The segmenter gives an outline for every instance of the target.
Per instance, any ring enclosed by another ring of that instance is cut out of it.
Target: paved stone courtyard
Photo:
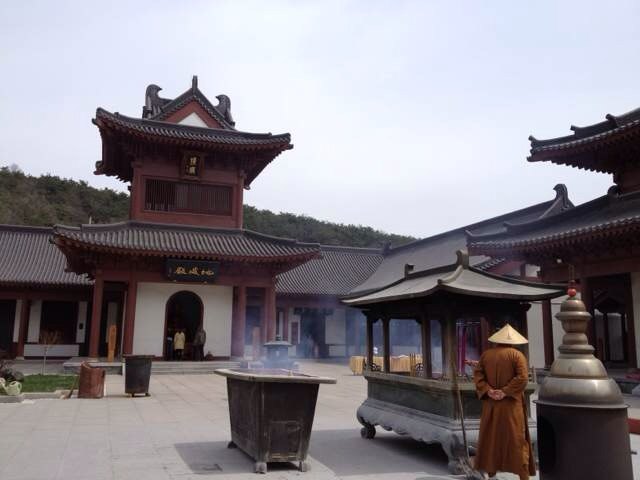
[[[225,448],[229,439],[229,422],[224,378],[214,375],[157,375],[152,377],[151,396],[132,399],[123,395],[123,379],[119,376],[107,376],[107,397],[101,400],[38,400],[33,403],[15,404],[0,404],[0,478],[4,480],[31,480],[176,479],[181,480],[214,478],[255,479],[252,460],[239,451]],[[437,446],[428,446],[395,434],[380,431],[374,440],[361,440],[354,412],[366,394],[366,384],[362,377],[352,375],[346,366],[320,363],[303,363],[304,372],[337,377],[338,385],[321,385],[310,449],[312,471],[299,473],[293,465],[272,464],[266,477],[282,479],[306,477],[316,479],[390,479],[433,480],[456,477],[448,474],[445,456]],[[634,455],[634,471],[640,477],[640,461]],[[632,435],[632,449],[640,449],[638,437]],[[505,479],[517,478],[509,475],[501,475]]]

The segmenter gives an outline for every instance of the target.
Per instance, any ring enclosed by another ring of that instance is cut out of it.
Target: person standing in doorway
[[[175,354],[175,358],[178,360],[182,360],[185,343],[185,336],[184,329],[178,329],[175,334],[174,339],[173,346]]]
[[[194,361],[202,361],[204,358],[204,345],[206,342],[206,333],[201,324],[197,330],[193,340],[194,352]]]
[[[174,356],[173,342],[174,338],[170,331],[168,331],[166,337],[166,359],[168,360],[172,360]]]
[[[524,390],[528,382],[528,370],[526,356],[512,346],[529,343],[526,339],[508,324],[487,340],[497,345],[483,353],[474,371],[474,381],[478,396],[482,401],[482,409],[475,469],[488,473],[492,478],[498,471],[514,473],[519,476],[519,480],[526,480],[536,473],[535,464],[527,421],[527,406],[525,402]]]

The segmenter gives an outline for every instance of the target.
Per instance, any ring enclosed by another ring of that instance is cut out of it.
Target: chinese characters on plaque
[[[204,283],[213,283],[218,275],[219,267],[219,262],[196,261],[173,259],[166,260],[166,275],[168,279],[175,281],[180,281]]]
[[[198,156],[194,155],[190,155],[186,157],[185,168],[185,175],[196,177],[199,175],[199,166],[200,160]]]

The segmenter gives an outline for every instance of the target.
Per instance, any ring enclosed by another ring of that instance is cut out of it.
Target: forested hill
[[[108,189],[99,189],[92,187],[84,181],[79,182],[50,175],[37,177],[26,175],[15,167],[0,167],[0,223],[9,224],[47,226],[57,224],[76,225],[89,222],[102,223],[122,221],[128,219],[129,199],[128,194]],[[287,213],[275,213],[244,205],[244,228],[271,235],[292,238],[305,242],[316,242],[324,244],[364,247],[379,247],[387,243],[399,245],[414,239],[410,237],[385,233],[365,226],[337,224],[318,220],[307,216]]]

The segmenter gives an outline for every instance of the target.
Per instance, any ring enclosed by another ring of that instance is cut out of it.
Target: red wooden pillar
[[[431,323],[427,314],[423,313],[420,318],[421,330],[421,346],[423,371],[422,374],[424,378],[433,378],[431,347]]]
[[[290,307],[287,306],[283,307],[283,325],[282,340],[287,341],[289,341],[289,308]]]
[[[102,272],[97,271],[95,275],[93,294],[92,312],[91,321],[89,352],[89,357],[94,358],[98,358],[99,352],[99,344],[102,306],[103,300],[104,280],[102,276]]]
[[[275,340],[276,324],[276,311],[275,284],[265,288],[264,291],[265,296],[264,303],[265,334],[265,341],[271,341]]]
[[[246,305],[247,301],[246,288],[245,286],[236,286],[236,292],[234,310],[234,316],[232,326],[232,338],[231,357],[244,358],[245,340],[246,318]]]
[[[391,355],[390,332],[390,319],[386,316],[382,318],[383,336],[383,369],[385,373],[391,373],[390,360]]]
[[[550,368],[554,360],[554,349],[552,317],[551,304],[551,300],[542,300],[542,305],[543,338],[544,348],[545,368]]]
[[[373,324],[376,318],[372,313],[367,313],[366,318],[366,362],[367,370],[371,371],[372,368],[374,355],[373,354],[374,343],[373,338]]]
[[[20,318],[19,327],[17,348],[16,355],[19,359],[24,357],[24,345],[26,340],[30,310],[30,301],[26,297],[22,297],[21,300]]]
[[[130,278],[128,285],[126,303],[123,348],[123,353],[128,355],[133,353],[133,343],[135,327],[135,317],[137,294],[137,280]]]
[[[595,354],[598,359],[603,360],[603,355],[597,343],[597,339],[595,322],[592,300],[592,291],[589,279],[585,277],[580,277],[580,290],[581,298],[587,310],[592,316],[588,324],[587,334],[589,342],[595,349]]]
[[[246,174],[242,170],[239,175],[239,181],[235,188],[236,193],[235,206],[237,210],[236,215],[236,228],[243,228],[243,195],[244,185]]]
[[[638,364],[638,360],[636,348],[636,334],[634,320],[633,295],[630,280],[630,276],[627,276],[627,280],[625,283],[625,292],[626,316],[628,329],[626,337],[626,348],[629,367],[636,368]]]

